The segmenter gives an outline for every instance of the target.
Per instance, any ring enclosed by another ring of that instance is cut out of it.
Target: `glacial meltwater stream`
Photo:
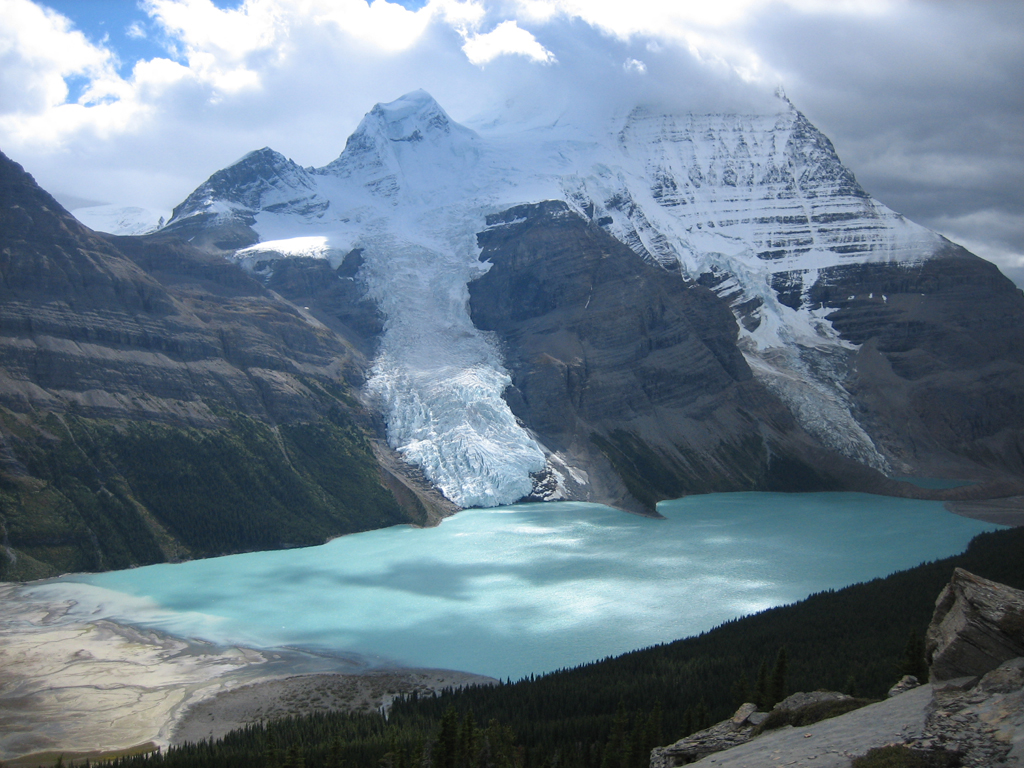
[[[221,643],[266,648],[288,646],[369,657],[373,662],[457,669],[506,678],[544,672],[699,633],[732,618],[957,553],[976,533],[1000,527],[946,513],[941,503],[848,493],[818,494],[739,493],[696,496],[659,505],[665,520],[647,519],[588,503],[549,503],[464,511],[429,530],[403,526],[346,536],[319,547],[255,553],[107,573],[72,575],[31,586],[31,593],[54,600],[76,599],[75,613],[90,619],[103,617]]]

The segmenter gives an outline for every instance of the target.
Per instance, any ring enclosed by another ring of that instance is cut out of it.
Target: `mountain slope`
[[[446,503],[399,470],[397,474],[382,465],[402,466],[375,437],[379,427],[354,396],[348,377],[359,378],[358,353],[303,311],[268,292],[236,266],[198,251],[173,238],[115,238],[96,235],[71,217],[16,164],[0,155],[0,544],[0,579],[40,577],[62,571],[106,569],[177,558],[320,542],[344,532],[424,519]]]
[[[489,228],[480,233],[481,256],[492,268],[469,285],[471,314],[477,327],[499,334],[513,383],[505,396],[511,408],[549,451],[550,474],[534,492],[543,498],[611,498],[617,506],[653,511],[657,500],[694,493],[731,490],[827,490],[848,487],[860,473],[836,456],[827,464],[815,443],[798,427],[788,410],[756,381],[736,345],[737,324],[725,305],[706,289],[652,264],[639,262],[630,249],[556,200],[534,206],[520,206],[488,217]]]
[[[819,453],[812,466],[834,465],[834,453],[888,474],[943,474],[980,479],[1020,475],[1024,409],[1019,401],[1024,296],[989,266],[870,198],[824,136],[784,97],[773,114],[670,115],[648,106],[602,122],[522,127],[491,120],[476,132],[454,122],[429,95],[419,90],[368,112],[337,160],[320,169],[304,169],[265,149],[216,174],[181,206],[166,231],[198,232],[205,243],[230,246],[241,220],[254,243],[232,255],[262,280],[271,282],[289,260],[319,260],[332,271],[350,265],[340,278],[378,307],[379,317],[331,312],[341,326],[360,325],[361,349],[374,351],[365,386],[384,416],[390,445],[460,506],[508,503],[531,493],[622,502],[620,483],[584,488],[595,479],[546,490],[553,478],[584,477],[589,461],[579,451],[563,454],[567,437],[544,421],[543,408],[522,409],[524,376],[536,381],[541,369],[527,370],[519,331],[480,321],[487,308],[467,309],[471,285],[487,285],[479,250],[495,238],[486,221],[523,205],[556,200],[630,249],[639,272],[644,262],[709,289],[728,306],[736,322],[727,333],[714,313],[697,322],[716,325],[718,358],[743,359],[760,393],[795,422],[793,434]],[[626,463],[662,464],[670,479],[650,493],[651,500],[695,487],[681,480],[699,466],[717,465],[743,487],[766,487],[755,456],[767,417],[757,415],[737,431],[751,448],[714,458],[715,440],[688,426],[685,437],[645,434],[614,469],[622,481]],[[602,439],[635,432],[630,412],[609,405],[629,401],[637,380],[625,377],[600,418]],[[666,367],[649,366],[647,380],[687,377],[682,357]],[[714,375],[687,396],[679,382],[665,385],[684,399],[720,392]],[[866,325],[856,319],[860,301],[885,305]],[[930,360],[927,377],[904,365],[911,357]],[[991,420],[976,413],[978,396],[992,402]],[[503,290],[516,290],[525,275],[506,278]],[[976,307],[989,301],[1000,307],[995,317]],[[936,392],[944,415],[927,412]],[[536,262],[526,273],[561,268]],[[495,346],[490,328],[500,331],[504,346]],[[614,290],[601,301],[615,303]]]

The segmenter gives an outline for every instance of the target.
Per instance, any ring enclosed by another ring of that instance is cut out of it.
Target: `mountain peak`
[[[448,134],[451,130],[451,120],[444,110],[429,93],[421,89],[406,94],[391,102],[376,104],[364,120],[361,128],[373,123],[375,128],[382,133],[391,141],[417,142],[422,140],[427,133],[438,133]]]
[[[272,148],[266,146],[260,149],[249,152],[223,169],[220,173],[240,167],[274,169],[285,168],[295,163]]]
[[[401,190],[426,192],[429,186],[431,195],[439,182],[438,168],[449,170],[459,167],[458,177],[465,178],[465,166],[474,156],[472,148],[479,138],[475,132],[453,121],[433,97],[424,90],[415,90],[389,103],[378,103],[366,114],[354,133],[349,137],[342,153],[336,160],[313,173],[347,178],[355,176],[376,196],[396,200]]]
[[[319,197],[307,171],[290,159],[267,146],[249,153],[213,175],[172,211],[172,216],[165,229],[187,239],[196,237],[195,227],[204,228],[207,218],[231,232],[229,237],[220,236],[213,245],[224,249],[245,247],[258,241],[258,237],[250,228],[258,211],[293,212],[303,216],[320,216],[330,203]]]

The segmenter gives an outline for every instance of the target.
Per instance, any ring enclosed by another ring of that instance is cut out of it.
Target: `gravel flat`
[[[360,674],[311,674],[259,682],[217,694],[189,708],[178,723],[171,739],[172,745],[220,737],[232,730],[253,723],[294,715],[309,714],[320,711],[380,711],[399,695],[415,692],[426,694],[448,687],[461,687],[474,684],[497,684],[495,679],[469,673],[447,670],[415,669],[371,670]]]

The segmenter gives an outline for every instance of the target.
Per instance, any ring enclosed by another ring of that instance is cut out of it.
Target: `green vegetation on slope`
[[[797,690],[836,689],[880,699],[914,659],[907,659],[908,637],[921,637],[930,619],[935,599],[957,566],[1018,588],[1024,588],[1024,528],[978,535],[963,554],[837,591],[822,592],[803,601],[724,624],[704,634],[575,668],[492,687],[475,687],[424,698],[414,696],[394,702],[388,720],[375,715],[323,714],[252,727],[216,741],[170,749],[163,755],[122,760],[122,768],[193,768],[245,766],[328,768],[336,766],[445,767],[494,766],[636,768],[646,766],[650,747],[670,742],[731,714],[749,693],[745,681],[756,680],[759,667],[775,668],[783,647],[787,682],[773,696]],[[466,723],[489,722],[494,742],[471,741],[479,732]],[[475,748],[451,750],[468,738]]]
[[[9,549],[0,555],[0,580],[32,579],[64,572],[113,569],[191,557],[316,544],[342,534],[410,521],[380,480],[380,472],[364,433],[338,406],[319,421],[275,427],[237,413],[224,413],[225,427],[206,429],[132,421],[109,421],[48,413],[37,420],[2,412],[6,444],[21,471],[0,472],[0,541]]]

